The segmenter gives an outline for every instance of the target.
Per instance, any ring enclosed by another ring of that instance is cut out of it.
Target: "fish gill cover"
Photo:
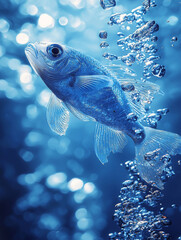
[[[120,155],[111,155],[109,163],[104,167],[99,164],[93,152],[93,127],[91,123],[84,124],[73,118],[67,136],[59,137],[49,130],[45,117],[45,110],[50,94],[30,68],[24,54],[25,45],[30,41],[48,41],[61,42],[83,51],[100,60],[102,54],[104,63],[126,78],[136,77],[143,83],[148,80],[159,83],[166,95],[156,97],[152,104],[154,111],[149,106],[153,99],[151,95],[145,105],[147,112],[141,121],[155,129],[159,123],[159,127],[174,132],[180,132],[180,36],[180,21],[181,9],[180,4],[177,0],[149,1],[137,1],[93,0],[89,1],[73,0],[45,1],[1,0],[0,37],[0,59],[1,137],[0,146],[1,158],[0,167],[1,171],[0,190],[1,211],[0,220],[0,239],[5,240],[37,239],[78,240],[129,239],[179,239],[180,231],[181,211],[180,198],[181,194],[180,183],[181,174],[179,157],[175,157],[172,163],[169,154],[165,155],[162,160],[165,165],[162,177],[162,181],[166,182],[164,191],[160,191],[154,185],[148,185],[140,179],[135,160],[127,160],[133,158],[133,147],[130,143],[127,150]],[[134,86],[130,84],[124,84],[121,88],[125,91],[133,92],[131,100],[137,102],[141,101],[139,92],[134,92]],[[145,154],[144,159],[151,164],[159,157],[159,148]],[[137,116],[132,113],[127,116],[128,120],[137,120]],[[116,204],[116,208],[113,218],[119,227],[115,226],[111,218]],[[120,202],[116,203],[121,182],[123,181],[119,197]],[[100,43],[100,52],[98,48]]]

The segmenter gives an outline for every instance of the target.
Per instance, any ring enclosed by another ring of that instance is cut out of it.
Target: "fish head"
[[[80,62],[76,57],[76,56],[71,54],[71,50],[65,46],[55,43],[39,43],[37,42],[33,44],[29,43],[25,49],[25,53],[32,67],[37,74],[42,78],[45,83],[49,83],[51,81],[56,80],[60,80],[77,71],[80,67]]]

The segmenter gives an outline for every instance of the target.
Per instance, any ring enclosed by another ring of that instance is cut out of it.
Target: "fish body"
[[[150,164],[144,159],[144,155],[149,151],[153,151],[159,147],[161,148],[159,158],[169,149],[168,143],[176,144],[169,150],[172,155],[181,152],[181,139],[179,135],[169,133],[142,126],[139,120],[132,119],[128,119],[129,114],[134,114],[140,116],[145,113],[144,105],[152,95],[159,92],[159,87],[152,83],[145,83],[132,79],[124,79],[114,73],[93,58],[85,55],[76,50],[59,44],[36,43],[28,45],[25,51],[27,57],[34,70],[42,79],[53,94],[50,100],[47,112],[47,116],[48,122],[53,131],[61,135],[65,134],[68,125],[69,117],[69,112],[71,112],[80,119],[85,121],[92,120],[96,122],[95,147],[96,154],[102,163],[107,162],[107,156],[112,152],[116,152],[121,151],[126,143],[125,134],[131,137],[135,143],[136,149],[137,166],[142,178],[148,182],[155,182],[157,187],[162,188],[163,184],[161,180],[161,176],[165,164],[158,161],[154,164]]]

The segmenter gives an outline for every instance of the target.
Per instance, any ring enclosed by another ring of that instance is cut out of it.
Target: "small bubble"
[[[116,6],[116,1],[114,0],[100,0],[100,4],[103,9],[109,9],[115,6]]]
[[[178,38],[174,36],[175,37],[172,37],[171,41],[174,42],[175,42],[179,39]]]
[[[132,180],[127,180],[125,181],[121,184],[125,187],[127,187],[133,184],[134,181]]]
[[[159,39],[158,38],[157,36],[153,36],[151,39],[152,42],[155,42]]]
[[[117,32],[117,35],[120,37],[124,37],[124,34],[121,32]]]
[[[165,165],[168,165],[169,164],[171,160],[171,156],[168,154],[163,155],[160,159]]]
[[[127,82],[123,84],[121,84],[121,86],[122,90],[126,92],[130,92],[135,90],[135,86],[132,84],[128,82]]]
[[[99,37],[102,39],[107,39],[107,37],[108,35],[106,31],[100,31],[99,33]]]
[[[106,42],[101,42],[100,45],[101,48],[106,48],[110,45]]]
[[[118,57],[116,55],[108,53],[104,53],[103,56],[104,58],[112,61],[113,60],[118,60]]]
[[[121,56],[121,60],[127,65],[131,66],[135,61],[135,56],[132,54],[130,53],[126,55],[122,57]]]
[[[151,151],[149,152],[144,155],[144,159],[147,161],[152,161],[156,160],[157,156],[158,157],[160,150],[161,149],[157,149],[153,151]]]
[[[156,64],[152,67],[152,73],[155,77],[159,77],[160,78],[164,77],[166,70],[165,71],[165,66],[164,65]]]
[[[175,36],[173,37],[172,37],[171,41],[172,45],[171,46],[173,47],[175,42],[177,42],[178,38]]]
[[[128,19],[127,14],[123,14],[115,13],[117,14],[114,14],[110,17],[110,21],[115,24],[121,24],[127,20]]]
[[[138,117],[133,113],[129,113],[127,116],[127,120],[130,121],[137,121]]]
[[[142,129],[135,129],[134,131],[137,138],[137,139],[141,139],[143,136],[144,130]]]
[[[175,209],[177,207],[176,204],[172,204],[171,207]]]
[[[157,113],[164,115],[166,115],[169,111],[169,109],[167,108],[162,108],[164,109],[159,109],[158,108]]]
[[[132,102],[136,104],[138,102],[140,102],[141,98],[140,93],[136,92],[137,93],[133,93],[131,96]]]

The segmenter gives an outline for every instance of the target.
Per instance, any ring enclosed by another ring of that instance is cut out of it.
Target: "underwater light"
[[[23,44],[21,45],[28,43],[29,39],[29,36],[25,33],[20,33],[16,36],[16,40],[18,44]]]
[[[178,17],[174,16],[170,16],[167,21],[169,25],[173,26],[177,24],[178,20]]]
[[[4,33],[8,32],[10,26],[8,22],[4,19],[0,19],[0,32]]]
[[[89,182],[85,184],[84,187],[84,191],[88,194],[92,193],[95,189],[95,185],[93,183]]]
[[[41,14],[38,20],[38,25],[42,28],[53,28],[54,26],[54,20],[50,15],[43,13],[45,14]]]
[[[32,77],[31,73],[27,72],[22,72],[20,76],[20,82],[24,84],[30,83],[32,81]]]
[[[67,18],[63,16],[64,17],[60,17],[59,22],[60,25],[64,26],[68,24],[68,19]]]
[[[57,172],[59,173],[56,173],[52,175],[50,175],[47,179],[46,183],[48,187],[52,188],[56,188],[60,186],[59,185],[65,182],[67,178],[66,174],[61,172]]]
[[[83,181],[81,179],[77,178],[73,178],[69,181],[68,186],[69,189],[71,189],[69,190],[73,192],[79,190],[83,187]]]
[[[27,10],[28,13],[33,16],[37,14],[38,12],[38,8],[34,5],[29,5],[28,9]]]

